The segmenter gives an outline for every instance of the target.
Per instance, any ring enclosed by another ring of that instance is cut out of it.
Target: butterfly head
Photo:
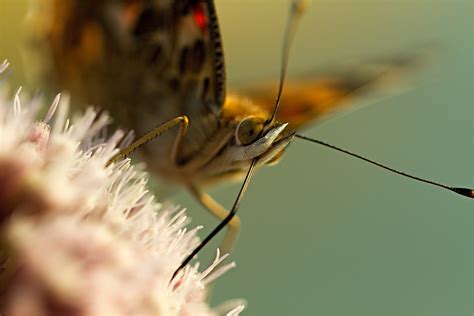
[[[294,0],[290,8],[289,21],[286,28],[284,40],[280,79],[279,87],[275,104],[271,112],[263,111],[261,107],[255,115],[248,115],[239,120],[235,128],[233,154],[234,160],[244,160],[251,161],[257,158],[257,164],[271,164],[277,162],[282,155],[283,151],[288,145],[296,134],[287,130],[288,123],[280,123],[276,121],[278,111],[286,74],[290,44],[295,31],[297,22],[305,10],[306,2],[301,0]],[[252,106],[247,106],[247,110]]]
[[[275,163],[280,158],[284,150],[294,137],[294,134],[286,132],[287,123],[270,123],[265,121],[258,117],[251,116],[241,120],[236,127],[234,135],[234,140],[235,144],[232,148],[233,152],[233,158],[236,160],[251,160],[256,158],[259,164]]]
[[[254,159],[261,165],[276,162],[282,155],[284,150],[292,140],[294,135],[289,129],[287,123],[273,122],[269,119],[269,113],[256,104],[247,99],[231,95],[227,99],[223,109],[222,117],[224,124],[230,128],[231,133],[226,147],[223,153],[227,161],[231,160],[231,164],[244,165]]]

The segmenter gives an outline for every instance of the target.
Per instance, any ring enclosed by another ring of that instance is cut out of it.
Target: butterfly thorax
[[[258,166],[273,163],[277,161],[292,138],[292,134],[285,130],[286,124],[277,123],[266,126],[266,122],[269,116],[266,110],[248,99],[233,95],[226,97],[225,103],[218,115],[209,117],[206,123],[202,118],[196,118],[199,128],[193,128],[193,132],[201,134],[191,136],[186,139],[176,161],[160,149],[162,143],[162,139],[157,140],[155,144],[149,144],[145,149],[145,158],[149,166],[155,171],[170,180],[183,184],[203,186],[233,179],[237,180],[244,176],[253,159],[258,159]],[[201,145],[198,150],[190,152],[188,146],[198,138]],[[172,145],[173,137],[168,137],[168,146]],[[190,117],[190,128],[193,123]],[[207,130],[207,134],[203,134],[203,130]]]

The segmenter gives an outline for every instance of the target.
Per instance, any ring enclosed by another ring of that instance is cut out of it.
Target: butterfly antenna
[[[232,208],[228,214],[205,238],[183,261],[179,267],[175,271],[172,276],[171,281],[175,278],[179,271],[183,269],[201,250],[203,248],[223,229],[224,229],[235,216],[244,195],[247,190],[250,180],[254,174],[257,163],[257,159],[254,158],[251,163],[243,183]]]
[[[391,172],[411,179],[420,182],[424,183],[444,189],[445,189],[460,195],[471,198],[474,198],[474,190],[467,188],[457,187],[453,187],[422,178],[400,171],[365,157],[347,150],[341,148],[322,141],[317,139],[312,138],[298,134],[295,134],[295,137],[301,139],[314,143],[316,143],[335,150],[341,152],[379,167]]]
[[[305,11],[309,4],[309,0],[293,0],[291,5],[287,23],[286,26],[284,36],[282,53],[281,62],[281,66],[278,91],[274,108],[271,116],[267,122],[267,124],[272,125],[275,121],[277,112],[279,108],[282,93],[287,70],[290,48],[296,32],[298,24],[302,15]]]

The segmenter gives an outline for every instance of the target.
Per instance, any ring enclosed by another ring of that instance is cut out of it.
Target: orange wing
[[[353,103],[357,99],[377,91],[382,92],[393,86],[401,78],[406,77],[406,73],[417,69],[426,60],[426,56],[414,56],[401,58],[376,61],[347,68],[337,72],[327,72],[320,75],[306,75],[294,80],[288,80],[285,84],[281,101],[281,105],[277,114],[277,121],[288,122],[291,130],[296,130],[313,121],[318,120],[331,113]],[[249,97],[263,112],[271,113],[274,106],[278,87],[277,81],[252,88],[245,91],[245,95]]]

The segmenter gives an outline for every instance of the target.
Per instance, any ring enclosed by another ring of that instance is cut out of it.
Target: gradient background
[[[295,140],[280,165],[259,171],[253,180],[240,210],[243,226],[241,237],[232,257],[238,267],[219,279],[213,300],[216,304],[235,297],[242,297],[250,301],[244,315],[463,315],[474,315],[474,201],[393,175],[333,151]],[[296,74],[354,59],[362,59],[406,50],[428,42],[439,43],[443,48],[435,63],[416,77],[413,89],[307,130],[305,134],[348,148],[400,169],[449,184],[473,186],[474,128],[474,0],[346,1],[315,0],[303,20],[291,54],[290,73]],[[224,41],[229,82],[231,86],[278,75],[281,42],[288,4],[285,0],[216,0]],[[23,41],[16,29],[22,29],[23,1],[0,0],[0,53],[12,61],[15,70],[14,81],[25,82],[17,48]],[[204,223],[208,230],[217,223],[186,193],[180,193],[173,200],[190,209],[195,224]],[[210,191],[218,200],[230,207],[238,190],[238,185],[225,185]],[[218,244],[217,240],[200,259],[206,263]]]

